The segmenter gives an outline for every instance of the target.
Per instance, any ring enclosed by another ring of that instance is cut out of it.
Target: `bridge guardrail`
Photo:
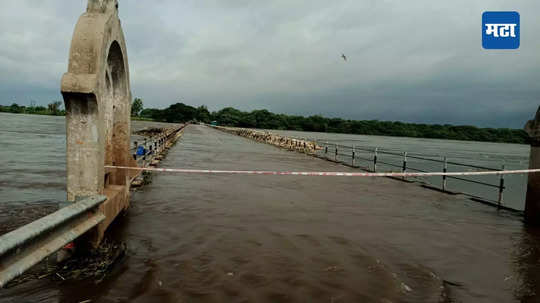
[[[325,142],[318,140],[317,144],[322,147],[320,156],[333,161],[342,163],[350,166],[364,169],[368,171],[378,172],[382,171],[380,166],[386,166],[392,168],[397,168],[402,172],[409,170],[419,172],[428,172],[425,170],[411,166],[408,160],[408,158],[432,163],[440,163],[442,172],[448,172],[448,165],[462,167],[472,169],[478,169],[490,171],[502,171],[505,169],[504,164],[501,169],[457,162],[449,161],[446,157],[437,155],[426,155],[415,153],[402,152],[394,150],[388,150],[381,148],[375,148],[351,146],[344,145]],[[468,183],[498,189],[497,201],[493,201],[498,207],[502,207],[504,190],[506,189],[504,175],[500,175],[499,182],[495,184],[477,180],[453,176],[442,176],[440,186],[432,184],[429,185],[448,193],[447,179],[457,180]],[[381,161],[382,155],[386,155],[399,158],[399,163],[391,163],[389,160]],[[489,198],[481,197],[461,191],[459,193],[478,199],[479,198],[487,202],[492,203]],[[363,161],[368,166],[359,166],[359,161]],[[350,162],[342,160],[344,157],[351,158]]]
[[[4,235],[0,237],[0,288],[4,287],[8,282],[21,275],[33,266],[37,264],[50,255],[56,252],[79,237],[89,230],[105,220],[105,215],[98,211],[97,208],[108,199],[104,196],[92,196],[73,203],[51,214]]]
[[[179,132],[183,130],[187,124],[185,124],[180,127],[168,130],[164,133],[157,136],[152,137],[148,138],[144,138],[142,142],[136,141],[133,142],[133,147],[129,149],[132,154],[133,158],[141,167],[146,167],[146,160],[151,160],[153,156],[163,151],[168,143],[171,137],[175,136]],[[139,147],[142,147],[144,151],[143,154],[138,154]]]

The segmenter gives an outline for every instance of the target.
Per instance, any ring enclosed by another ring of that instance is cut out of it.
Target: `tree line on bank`
[[[175,123],[182,123],[192,121],[197,121],[208,123],[215,121],[218,125],[251,128],[323,132],[355,134],[425,138],[514,143],[529,144],[529,137],[525,131],[519,129],[497,128],[480,128],[473,126],[463,126],[409,123],[373,120],[349,120],[338,118],[328,118],[317,115],[307,117],[272,113],[267,110],[257,110],[246,112],[230,107],[225,108],[215,112],[210,112],[206,106],[195,107],[181,103],[175,103],[164,109],[144,108],[142,99],[136,98],[132,104],[132,115],[136,119]],[[45,106],[39,106],[33,105],[25,106],[14,103],[9,106],[0,105],[0,112],[63,116],[66,112],[62,108],[62,102],[54,101]]]
[[[9,106],[0,105],[0,112],[14,113],[19,114],[27,114],[50,115],[61,116],[65,115],[65,110],[62,109],[62,102],[58,101],[53,101],[46,106],[48,107],[37,105],[32,105],[28,106],[18,105],[16,102]]]
[[[527,144],[530,138],[524,130],[503,128],[480,128],[473,126],[463,126],[409,123],[373,120],[349,120],[338,118],[328,118],[317,115],[307,117],[272,113],[267,110],[257,110],[246,112],[230,107],[225,108],[215,112],[210,112],[206,106],[195,107],[181,103],[173,104],[164,109],[143,108],[142,100],[136,98],[137,105],[132,107],[132,115],[147,120],[182,123],[192,121],[196,121],[208,123],[215,121],[218,125],[251,128],[322,132],[406,137],[462,140]]]

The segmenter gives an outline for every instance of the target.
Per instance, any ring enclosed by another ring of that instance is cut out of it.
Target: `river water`
[[[41,214],[40,208],[46,206],[45,212],[55,209],[60,201],[66,201],[66,160],[65,156],[66,150],[65,117],[28,115],[0,113],[0,167],[3,171],[0,175],[0,213],[0,232],[12,229],[18,222],[9,219],[14,216],[27,216],[33,219]],[[136,130],[151,126],[161,126],[166,124],[162,123],[139,121],[133,121],[131,129]],[[139,136],[133,136],[134,140]]]
[[[424,189],[416,185],[388,179],[300,177],[294,176],[217,176],[162,173],[153,175],[153,183],[132,194],[130,210],[110,229],[110,237],[127,243],[129,256],[101,282],[55,282],[45,279],[0,291],[0,302],[156,302],[438,302],[443,298],[448,302],[537,302],[540,289],[540,231],[524,227],[519,216],[474,202],[466,198]],[[0,203],[15,205],[33,205],[63,199],[64,122],[62,118],[8,115],[1,115],[2,168],[7,177],[0,179]],[[324,171],[354,170],[341,165],[258,143],[202,126],[189,125],[179,143],[171,150],[160,166],[211,169],[246,169]]]
[[[429,172],[443,171],[444,163],[417,159],[410,156],[418,156],[432,160],[442,161],[445,156],[450,163],[456,163],[496,169],[501,169],[504,164],[506,170],[528,169],[530,147],[527,145],[468,141],[415,138],[357,135],[271,130],[271,132],[295,138],[303,138],[324,143],[328,142],[330,146],[334,144],[357,147],[356,155],[362,159],[358,159],[355,164],[373,169],[372,161],[375,148],[399,154],[406,152],[410,155],[407,159],[407,166]],[[493,186],[486,186],[454,179],[447,179],[447,188],[452,191],[462,192],[494,202],[498,201],[500,177],[496,176],[482,176],[480,177],[468,177],[464,179],[485,182]],[[527,181],[527,175],[506,175],[504,182],[503,205],[518,210],[524,210]],[[378,171],[400,171],[403,161],[403,156],[397,155],[385,154],[378,152]],[[487,169],[477,169],[469,167],[449,164],[448,171],[453,172],[484,171]],[[442,177],[431,177],[418,180],[440,187],[442,182]],[[351,158],[340,156],[339,160],[351,163]],[[339,153],[351,153],[350,149],[338,149]],[[333,158],[334,149],[330,148],[328,157]],[[395,166],[384,165],[380,162],[388,163]],[[415,171],[409,168],[410,173]]]

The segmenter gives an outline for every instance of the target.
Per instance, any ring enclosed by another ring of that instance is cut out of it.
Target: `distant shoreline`
[[[284,130],[359,135],[366,135],[434,139],[521,144],[529,144],[530,138],[524,130],[504,128],[482,128],[466,125],[457,126],[451,125],[408,123],[396,121],[362,120],[349,120],[338,118],[330,118],[317,115],[307,117],[283,114],[276,114],[264,109],[245,112],[231,107],[227,107],[215,112],[210,112],[206,106],[195,107],[181,103],[175,103],[164,109],[144,108],[140,99],[135,99],[132,110],[132,119],[142,121],[177,123],[185,123],[190,121],[213,122],[221,126],[226,126],[259,129]],[[65,116],[65,110],[61,109],[62,102],[54,101],[46,106],[27,106],[19,105],[15,103],[9,106],[0,105],[0,112],[19,114]]]
[[[14,103],[10,106],[0,105],[0,112],[6,113],[17,114],[43,115],[54,116],[65,116],[65,110],[61,110],[60,108],[62,104],[60,101],[55,101],[47,105],[47,107],[43,106],[38,106],[34,105],[28,106],[22,106]]]
[[[485,142],[528,144],[530,139],[526,132],[520,129],[498,128],[482,128],[466,125],[457,126],[446,124],[442,125],[434,124],[407,123],[396,121],[362,120],[350,120],[338,118],[330,118],[317,115],[307,117],[301,116],[273,113],[267,110],[254,110],[250,112],[246,112],[230,107],[224,108],[215,112],[209,112],[206,106],[195,107],[181,103],[175,103],[164,109],[146,108],[138,112],[138,116],[152,119],[156,121],[183,123],[190,121],[212,122],[220,126],[226,126],[246,128],[299,131],[362,135],[438,139]]]
[[[527,137],[522,137],[521,136],[522,140],[516,140],[514,137],[514,140],[503,141],[499,140],[478,140],[465,138],[445,137],[432,137],[410,136],[401,135],[385,134],[378,134],[356,133],[329,131],[305,130],[290,129],[268,128],[263,128],[243,126],[231,125],[222,125],[220,126],[227,126],[248,128],[268,131],[277,130],[305,132],[315,132],[331,134],[359,135],[374,136],[400,137],[405,138],[432,139],[477,142],[505,143],[512,144],[523,144],[528,145],[529,143]],[[131,117],[132,120],[137,121],[159,122],[162,123],[179,123],[177,122],[169,122],[148,117]],[[14,113],[10,112],[0,111],[0,113],[11,114],[41,115],[42,116],[66,116],[64,115],[55,115],[51,113],[30,113],[26,112],[20,113]],[[516,130],[508,129],[506,130],[517,132],[521,132],[521,130]],[[389,123],[394,123],[392,122],[386,122]]]
[[[65,116],[65,114],[55,114],[48,112],[17,112],[17,113],[5,111],[0,111],[0,113],[8,114],[23,115],[32,115],[49,116]]]

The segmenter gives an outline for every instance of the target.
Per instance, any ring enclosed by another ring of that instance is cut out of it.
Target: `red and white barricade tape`
[[[540,169],[507,170],[501,171],[486,171],[464,172],[384,172],[380,173],[362,172],[311,172],[289,171],[238,170],[216,170],[194,169],[162,168],[153,168],[149,167],[145,168],[139,167],[111,166],[105,166],[105,168],[143,171],[158,172],[166,172],[188,174],[218,174],[241,175],[274,175],[281,176],[285,175],[300,176],[330,176],[353,177],[418,177],[441,176],[471,176],[494,175],[508,175],[517,174],[540,173]]]

